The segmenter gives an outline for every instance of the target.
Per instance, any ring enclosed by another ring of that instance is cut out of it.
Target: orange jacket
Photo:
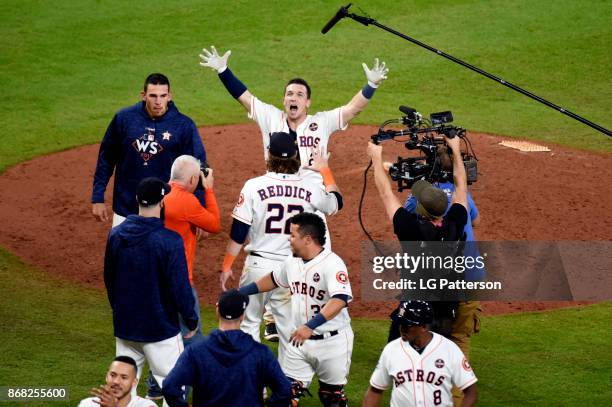
[[[218,233],[220,230],[220,213],[214,192],[210,187],[205,190],[205,197],[206,207],[203,207],[195,195],[176,182],[170,182],[171,188],[171,192],[164,198],[165,214],[165,227],[178,233],[182,236],[183,240],[189,276],[189,281],[193,286],[193,265],[196,249],[196,237],[197,227],[211,233]]]

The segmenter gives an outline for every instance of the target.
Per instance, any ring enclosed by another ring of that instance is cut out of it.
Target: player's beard
[[[131,393],[131,387],[129,387],[125,390],[121,388],[122,387],[117,385],[112,387],[111,388],[113,394],[118,400],[119,401],[123,399]]]

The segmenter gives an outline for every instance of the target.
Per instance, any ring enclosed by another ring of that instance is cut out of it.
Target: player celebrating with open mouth
[[[253,95],[241,81],[232,73],[227,64],[231,51],[227,51],[223,56],[219,55],[215,47],[211,46],[210,51],[204,48],[200,56],[201,60],[200,65],[217,71],[220,79],[230,94],[247,110],[249,118],[257,122],[260,128],[263,141],[264,155],[267,160],[270,134],[276,132],[286,132],[292,135],[299,149],[302,168],[312,164],[311,160],[313,151],[318,146],[327,151],[327,145],[331,134],[339,130],[345,130],[349,122],[361,112],[368,104],[377,88],[387,77],[388,70],[384,62],[380,63],[377,58],[371,70],[364,62],[362,65],[367,78],[367,83],[347,104],[329,111],[320,112],[313,115],[307,114],[311,104],[311,89],[307,82],[301,78],[290,79],[285,88],[283,101],[284,111],[272,105],[263,102]]]

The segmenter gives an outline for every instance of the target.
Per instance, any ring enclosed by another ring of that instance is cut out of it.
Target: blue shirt
[[[202,162],[206,160],[205,150],[194,122],[188,117],[179,112],[173,102],[169,102],[167,112],[160,118],[152,119],[146,111],[144,101],[117,112],[108,127],[101,143],[93,182],[92,203],[104,203],[104,194],[111,175],[115,172],[113,196],[113,212],[125,217],[139,212],[135,195],[136,187],[141,180],[147,177],[155,177],[168,182],[172,164],[177,157],[184,154],[192,155]],[[199,194],[199,199],[203,200],[203,194]]]

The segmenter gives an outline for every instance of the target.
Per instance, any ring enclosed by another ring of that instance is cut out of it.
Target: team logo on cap
[[[443,368],[444,366],[444,361],[441,359],[437,359],[435,362],[435,366],[438,368]]]
[[[341,271],[336,274],[336,278],[339,283],[343,284],[347,284],[349,280],[348,281],[348,276],[346,272],[345,271]]]
[[[316,272],[313,276],[313,281],[315,282],[319,282],[320,280],[320,275],[317,273]]]
[[[317,123],[311,123],[309,126],[309,130],[314,132],[315,131],[319,128],[318,127]]]
[[[471,371],[472,369],[469,363],[465,357],[464,357],[462,361],[462,365],[463,369],[467,371]]]

